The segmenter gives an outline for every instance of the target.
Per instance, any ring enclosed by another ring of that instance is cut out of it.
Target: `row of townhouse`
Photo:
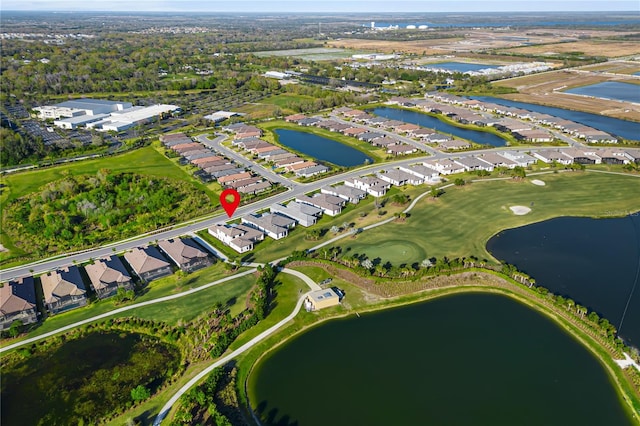
[[[271,206],[268,213],[253,213],[241,218],[241,224],[219,224],[208,229],[208,233],[239,253],[243,253],[253,250],[254,244],[264,239],[265,235],[277,240],[287,237],[290,230],[297,225],[308,227],[315,225],[324,213],[330,216],[339,216],[347,202],[355,204],[366,197],[367,192],[343,185],[338,185],[334,187],[330,186],[322,188],[321,192],[311,196],[301,195],[285,204],[277,203]]]
[[[479,155],[471,155],[458,158],[448,159],[427,160],[423,162],[424,166],[443,175],[447,175],[459,173],[467,171],[475,171],[479,170],[492,171],[496,168],[503,167],[511,169],[519,166],[526,167],[536,162],[536,158],[524,152],[516,151],[505,151],[500,153],[490,152]]]
[[[416,147],[407,144],[398,139],[379,132],[372,131],[366,128],[357,125],[344,123],[331,119],[326,119],[315,117],[307,117],[303,114],[296,114],[285,117],[285,121],[297,123],[302,126],[313,126],[340,133],[346,136],[353,137],[384,149],[387,153],[395,156],[400,155],[406,155],[419,151]],[[376,126],[386,128],[387,131],[392,131],[398,133],[409,133],[420,129],[420,126],[380,117],[376,117],[360,110],[352,110],[360,114],[359,118],[350,117],[355,121],[359,121],[366,125],[373,126],[373,122],[366,122],[364,116],[378,120]],[[333,112],[342,111],[342,109],[338,109]],[[349,117],[346,113],[342,114]]]
[[[282,169],[288,172],[293,172],[300,177],[308,177],[328,172],[330,168],[312,161],[307,161],[297,155],[261,139],[254,137],[242,139],[235,139],[232,144],[248,152],[257,159],[266,161],[273,165],[276,169]]]
[[[103,299],[115,295],[119,288],[133,290],[133,281],[130,270],[143,281],[147,282],[173,273],[173,266],[170,261],[183,271],[190,272],[213,264],[213,257],[191,238],[177,238],[158,242],[158,248],[151,246],[135,248],[124,253],[123,258],[129,266],[128,268],[119,256],[113,255],[94,260],[83,267],[72,265],[41,275],[39,279],[42,289],[44,307],[49,313],[54,314],[87,305],[87,288],[81,272],[84,268],[89,285],[99,299]],[[0,288],[0,329],[8,328],[15,320],[21,320],[23,324],[35,323],[37,319],[35,281],[33,276],[26,276],[2,284]]]
[[[548,126],[591,143],[617,143],[619,139],[608,133],[583,124],[548,114],[535,112],[520,108],[510,107],[488,102],[468,99],[457,96],[439,92],[428,92],[425,96],[435,110],[439,105],[428,100],[432,99],[444,103],[490,112],[505,117],[511,117],[530,121],[537,124]],[[533,142],[547,142],[553,140],[553,135],[548,131],[541,129],[526,128],[519,130],[512,130],[510,125],[505,126],[505,131],[512,131],[516,138]],[[491,120],[484,125],[496,125]],[[473,124],[483,125],[482,121]],[[520,124],[515,127],[523,126]]]
[[[535,158],[546,163],[557,163],[566,165],[574,163],[581,164],[628,164],[633,163],[640,164],[640,150],[634,150],[612,149],[574,148],[561,148],[563,149],[537,151],[531,153]]]
[[[239,166],[229,159],[216,153],[209,148],[198,142],[193,142],[191,138],[182,133],[161,135],[160,139],[165,146],[181,156],[181,164],[192,164],[200,169],[193,174],[204,182],[217,181],[221,186],[235,189],[240,193],[253,194],[268,190],[272,183],[260,176],[255,176],[244,168]]]

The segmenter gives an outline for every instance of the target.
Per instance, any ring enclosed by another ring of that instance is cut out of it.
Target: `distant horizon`
[[[126,0],[96,1],[76,0],[61,1],[57,0],[3,0],[1,10],[7,12],[135,12],[152,13],[156,12],[187,13],[193,12],[212,13],[276,14],[285,13],[332,13],[339,14],[350,13],[365,14],[388,13],[496,13],[538,13],[569,12],[585,13],[590,12],[628,12],[640,14],[640,8],[637,0],[616,0],[605,2],[598,0],[541,0],[534,3],[529,1],[493,0],[479,1],[463,0],[444,1],[426,0],[401,0],[392,2],[377,0],[357,0],[314,2],[302,0],[238,0],[234,2],[193,0],[140,0],[133,2]]]

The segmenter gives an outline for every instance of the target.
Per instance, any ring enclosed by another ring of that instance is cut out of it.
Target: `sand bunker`
[[[524,215],[528,214],[531,210],[531,209],[525,206],[511,206],[510,209],[515,215]]]
[[[535,179],[531,181],[532,184],[540,186],[545,186],[546,184],[545,182],[540,180]]]

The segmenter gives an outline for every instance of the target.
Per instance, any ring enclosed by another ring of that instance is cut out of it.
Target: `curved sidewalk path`
[[[257,269],[253,268],[246,271],[223,278],[196,288],[172,295],[130,305],[120,308],[80,321],[62,327],[47,333],[23,340],[0,348],[0,353],[8,351],[24,345],[32,343],[71,329],[130,310],[163,302],[180,298],[238,278],[254,273]]]
[[[160,412],[155,419],[153,423],[154,426],[159,426],[171,409],[174,404],[178,401],[180,397],[212,371],[216,368],[225,364],[237,356],[248,350],[260,342],[274,333],[283,326],[294,318],[299,312],[305,299],[309,293],[309,291],[300,297],[293,311],[286,317],[270,328],[264,331],[240,347],[229,354],[219,359],[195,376],[174,394],[170,399],[162,408]]]

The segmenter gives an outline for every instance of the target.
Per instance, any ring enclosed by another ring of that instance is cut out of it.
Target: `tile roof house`
[[[367,176],[363,177],[358,177],[351,180],[345,180],[345,185],[366,191],[369,194],[376,197],[384,196],[389,188],[390,188],[390,184],[379,179],[372,177]]]
[[[101,259],[97,259],[92,263],[85,266],[85,270],[90,280],[91,286],[100,300],[101,299],[115,295],[119,287],[128,290],[133,290],[132,280],[120,258],[114,255]]]
[[[152,246],[139,248],[134,248],[123,255],[125,259],[142,281],[148,282],[161,277],[169,275],[173,273],[170,263],[169,264],[158,250],[158,249]]]
[[[382,180],[391,184],[395,186],[402,186],[406,184],[419,185],[425,182],[424,180],[414,175],[398,169],[393,169],[386,172],[378,174],[378,177]]]
[[[44,295],[44,303],[49,312],[53,314],[86,305],[87,301],[86,292],[78,267],[73,266],[68,267],[51,272],[40,277]]]
[[[191,238],[174,238],[176,239],[163,240],[158,243],[159,248],[175,263],[179,266],[180,269],[187,272],[191,272],[211,265],[212,261],[211,256],[204,250]]]
[[[21,321],[23,325],[34,323],[38,320],[37,316],[36,299],[34,280],[32,276],[26,276],[2,284],[0,288],[0,331],[9,328],[14,321]]]
[[[361,200],[365,199],[367,195],[366,191],[358,189],[357,188],[344,185],[340,185],[332,187],[330,186],[321,188],[321,193],[337,196],[346,200],[353,204],[358,204]]]
[[[320,209],[326,214],[330,216],[335,216],[341,213],[342,207],[345,203],[345,200],[339,197],[327,194],[317,194],[312,197],[304,195],[296,196],[295,201],[297,202],[310,205],[316,207]]]
[[[323,214],[323,210],[314,206],[293,201],[285,205],[276,203],[270,207],[270,212],[281,214],[296,220],[299,225],[307,227],[316,224],[317,219]]]
[[[262,231],[272,238],[277,240],[286,237],[289,229],[295,227],[296,221],[285,216],[275,213],[274,214],[266,213],[259,216],[251,214],[242,218],[242,223],[245,223],[252,227]]]
[[[236,224],[237,225],[218,224],[214,227],[208,228],[208,233],[224,243],[238,252],[242,253],[253,250],[255,242],[264,240],[264,233],[254,228],[247,226]]]

